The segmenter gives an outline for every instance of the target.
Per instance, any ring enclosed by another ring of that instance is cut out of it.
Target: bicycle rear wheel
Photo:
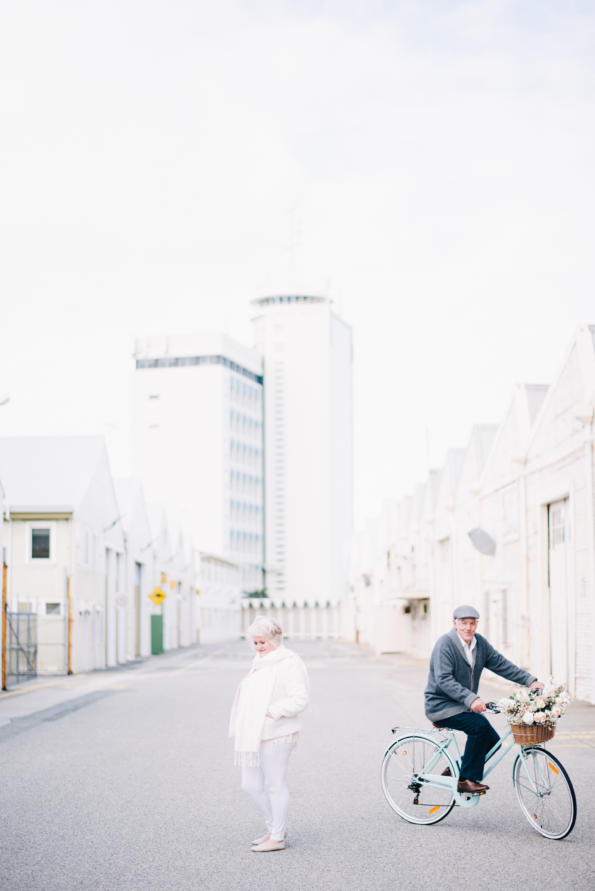
[[[516,758],[513,769],[513,783],[520,806],[525,816],[534,829],[546,838],[559,840],[565,838],[572,830],[575,824],[577,809],[575,792],[565,769],[559,760],[547,750],[537,746],[523,748],[524,760],[520,754]]]
[[[440,775],[448,767],[455,777],[455,768],[449,755],[444,753],[436,742],[422,736],[410,735],[396,740],[385,753],[382,764],[381,779],[383,792],[390,807],[406,821],[417,824],[434,824],[445,818],[455,805],[453,790],[429,785],[420,781],[420,777],[424,774]]]

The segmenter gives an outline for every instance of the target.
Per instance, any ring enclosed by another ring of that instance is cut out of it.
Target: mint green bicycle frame
[[[430,761],[425,767],[423,774],[417,776],[420,783],[452,790],[458,805],[464,807],[472,807],[478,804],[480,795],[476,794],[462,793],[457,792],[458,773],[461,764],[462,756],[453,730],[449,730],[446,738]],[[518,745],[521,759],[528,781],[536,795],[538,791],[525,763],[524,747],[515,742],[510,727],[506,732],[487,754],[485,760],[486,765],[493,757],[492,763],[484,770],[484,778],[489,775],[512,749]],[[453,747],[455,758],[451,756],[457,770],[457,776],[451,777],[430,773],[434,766],[439,763],[441,755]],[[435,742],[435,737],[424,732],[423,736]],[[494,757],[501,748],[502,750],[498,756]],[[533,744],[530,748],[536,748]]]

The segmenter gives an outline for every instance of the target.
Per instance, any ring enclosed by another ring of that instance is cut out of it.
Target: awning
[[[430,593],[427,591],[412,590],[412,591],[401,592],[400,596],[408,601],[415,600],[419,600],[430,599]]]
[[[430,598],[430,593],[423,591],[408,591],[404,592],[394,593],[382,599],[380,602],[407,605],[412,601],[422,600]]]

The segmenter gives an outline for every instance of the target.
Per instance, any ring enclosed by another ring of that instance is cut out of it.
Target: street
[[[14,891],[189,889],[228,889],[232,891],[379,889],[490,889],[595,888],[594,799],[595,708],[579,703],[572,704],[554,740],[546,744],[565,764],[577,792],[578,816],[574,832],[562,842],[545,840],[530,828],[518,806],[511,781],[513,757],[509,756],[490,777],[491,791],[471,810],[456,809],[436,826],[420,827],[404,823],[386,804],[379,785],[380,763],[395,724],[426,727],[422,696],[427,664],[399,655],[377,657],[348,643],[322,642],[287,642],[304,657],[310,672],[312,703],[289,771],[292,800],[286,851],[262,855],[251,853],[250,842],[262,829],[260,819],[239,786],[239,769],[233,767],[232,746],[227,737],[227,722],[234,689],[253,658],[246,642],[191,647],[119,669],[66,678],[44,678],[0,696],[1,845],[0,888]],[[503,695],[508,685],[488,679],[480,689],[486,699]],[[494,723],[503,732],[505,720],[498,715]]]

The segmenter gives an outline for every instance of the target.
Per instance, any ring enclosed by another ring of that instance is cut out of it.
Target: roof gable
[[[498,430],[498,426],[493,424],[487,425],[475,425],[472,429],[470,436],[469,443],[465,452],[457,487],[457,501],[465,501],[479,490],[479,482],[491,448]]]
[[[429,469],[424,495],[423,514],[422,518],[424,522],[433,522],[443,470],[442,468]]]
[[[456,495],[458,483],[463,464],[465,453],[465,449],[449,449],[447,455],[441,479],[436,506],[435,534],[438,539],[446,537],[450,534],[450,518]]]
[[[520,460],[524,458],[528,444],[532,424],[548,391],[548,385],[518,384],[508,410],[495,435],[481,475],[481,490],[488,491],[497,487],[518,473]]]
[[[550,387],[536,418],[531,433],[528,445],[528,458],[533,459],[567,444],[582,431],[582,423],[575,413],[579,406],[592,405],[595,400],[595,350],[593,328],[589,326],[580,326],[576,332],[559,371]]]
[[[114,483],[123,528],[128,536],[139,543],[142,548],[146,549],[152,542],[152,534],[143,486],[139,479],[132,477],[128,478],[115,478]]]

